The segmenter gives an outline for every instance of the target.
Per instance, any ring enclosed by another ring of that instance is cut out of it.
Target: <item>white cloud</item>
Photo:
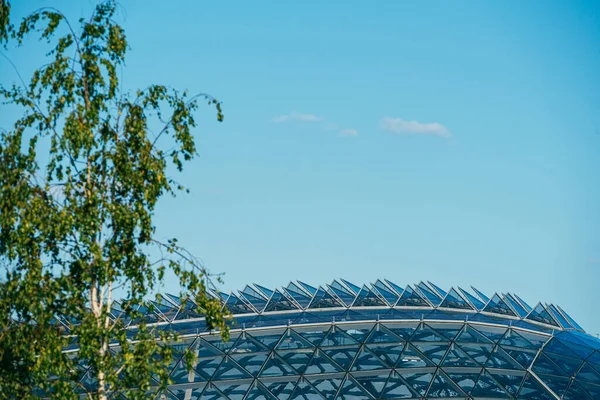
[[[306,114],[295,112],[291,112],[291,113],[278,116],[274,117],[271,121],[275,123],[279,123],[295,121],[302,122],[316,122],[321,120],[321,118],[313,114]]]
[[[424,123],[417,121],[408,121],[401,118],[384,117],[380,122],[381,128],[389,132],[401,134],[429,135],[444,138],[449,138],[452,136],[450,131],[444,126],[436,122],[430,123]]]
[[[340,131],[339,131],[338,135],[341,136],[358,136],[358,131],[355,129],[344,129]]]

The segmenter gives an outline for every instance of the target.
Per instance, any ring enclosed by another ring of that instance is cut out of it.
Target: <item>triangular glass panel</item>
[[[427,324],[422,323],[416,331],[412,334],[411,342],[449,342],[450,339],[446,338],[446,337],[427,325]]]
[[[252,288],[248,284],[243,291],[239,292],[239,296],[242,297],[255,308],[258,312],[262,312],[267,303],[267,299],[260,293]]]
[[[243,368],[236,363],[232,358],[226,357],[223,361],[214,375],[212,379],[213,380],[235,379],[250,378],[253,376]]]
[[[315,349],[312,343],[304,338],[292,329],[288,329],[277,346],[276,347],[277,351],[284,350],[312,349]]]
[[[217,370],[225,357],[215,357],[213,358],[209,358],[199,359],[197,365],[195,366],[195,370],[202,378],[197,380],[210,380]]]
[[[341,372],[344,370],[334,362],[321,350],[317,349],[314,353],[306,369],[303,373],[306,374],[318,374],[336,372]]]
[[[388,285],[391,288],[400,296],[402,295],[405,289],[398,285],[393,282],[389,281],[390,280],[385,279],[385,281]]]
[[[226,395],[229,400],[241,400],[245,398],[245,394],[249,391],[250,387],[249,382],[244,384],[236,384],[227,386],[222,388],[222,392]]]
[[[471,395],[475,398],[503,398],[501,399],[509,398],[507,392],[491,377],[489,373],[485,372],[480,375],[475,386],[471,392]]]
[[[440,298],[444,298],[447,294],[448,293],[436,285],[429,281],[428,280],[428,284],[438,293]]]
[[[381,343],[398,343],[402,341],[402,338],[391,331],[382,324],[377,324],[371,331],[367,338],[366,337],[365,343],[374,343],[372,344]]]
[[[237,314],[254,313],[257,311],[246,302],[241,299],[235,294],[231,293],[226,302],[225,307],[233,314]]]
[[[470,358],[477,362],[479,366],[483,366],[487,361],[494,348],[492,344],[461,344],[455,343],[455,346],[459,347],[470,356]]]
[[[484,343],[489,344],[493,342],[481,333],[470,326],[466,325],[465,327],[456,338],[455,341],[459,344],[475,344]]]
[[[461,288],[459,288],[460,292],[464,295],[477,310],[481,310],[484,308],[485,304],[477,298],[468,292]]]
[[[464,397],[467,395],[447,376],[439,369],[432,381],[427,394],[427,398],[449,398]]]
[[[261,293],[265,298],[270,298],[274,293],[274,291],[272,290],[257,284],[254,284],[254,285]]]
[[[403,342],[398,344],[367,344],[366,348],[378,357],[386,366],[390,368],[395,366],[404,349],[405,345]]]
[[[401,376],[411,387],[419,396],[425,398],[428,388],[434,376],[432,373],[404,373],[404,371],[401,371]]]
[[[314,327],[316,328],[298,330],[297,333],[303,338],[314,346],[318,346],[323,340],[327,335],[330,332],[331,328],[325,327]]]
[[[386,302],[377,295],[370,289],[365,285],[363,285],[354,302],[353,307],[379,306],[387,306]]]
[[[543,352],[549,358],[562,369],[567,372],[566,376],[574,376],[579,369],[583,361],[579,358],[573,358],[564,356],[560,356],[549,352]]]
[[[471,359],[459,346],[455,344],[451,344],[449,349],[441,365],[443,367],[479,367],[480,365]]]
[[[576,379],[580,381],[586,381],[595,384],[600,384],[600,372],[593,368],[589,363],[585,363],[583,367],[579,371],[577,374]]]
[[[513,310],[517,312],[518,316],[522,318],[526,316],[528,312],[528,311],[523,308],[517,300],[513,298],[511,294],[505,294],[504,298],[508,304],[512,307]]]
[[[265,383],[265,385],[270,392],[275,397],[280,400],[288,400],[293,391],[296,385],[296,382],[272,382],[270,383]]]
[[[412,289],[410,285],[408,285],[402,294],[396,305],[397,306],[421,306],[428,307],[430,306],[428,302],[416,292]]]
[[[441,344],[431,344],[425,343],[423,344],[415,344],[415,347],[422,353],[431,361],[438,366],[441,361],[445,355],[449,347],[449,343]]]
[[[557,308],[563,315],[571,324],[572,326],[581,331],[584,331],[582,327],[574,321],[575,320],[560,307],[561,306],[556,306]]]
[[[399,299],[399,295],[394,293],[393,289],[391,289],[380,280],[377,280],[373,286],[374,290],[382,297],[383,297],[390,306],[394,306]]]
[[[316,294],[317,290],[316,288],[301,281],[298,281],[298,282],[304,291],[314,296]],[[291,284],[287,286],[290,287],[290,285],[292,285],[297,286],[292,283],[289,283]]]
[[[281,376],[294,375],[295,371],[285,363],[281,357],[277,353],[273,352],[267,356],[267,359],[259,373],[259,377],[266,377]]]
[[[290,397],[290,400],[296,400],[303,399],[308,400],[321,399],[325,398],[317,392],[315,388],[314,388],[305,380],[298,383],[298,384]]]
[[[342,378],[332,378],[328,379],[308,379],[311,384],[317,391],[328,399],[332,399],[336,397],[335,396],[342,382]]]
[[[250,390],[245,398],[245,400],[271,400],[272,396],[266,388],[264,388],[262,384],[255,384],[251,390]]]
[[[488,303],[490,299],[487,296],[477,289],[475,287],[471,286],[471,287],[476,294],[483,302],[487,304]]]
[[[464,325],[463,323],[435,323],[427,323],[426,326],[434,330],[439,334],[440,334],[444,337],[449,341],[454,340],[458,334],[462,329]]]
[[[573,358],[581,358],[575,353],[561,341],[555,337],[555,338],[551,339],[548,344],[544,347],[544,351]]]
[[[333,326],[318,345],[322,348],[333,346],[358,345],[359,343],[357,340],[348,334],[342,329],[337,327],[338,326]]]
[[[248,372],[254,376],[258,375],[259,372],[269,355],[266,353],[251,353],[247,354],[237,354],[230,357],[241,366],[243,366]]]
[[[359,354],[356,358],[354,363],[351,369],[353,371],[360,371],[380,369],[389,368],[374,354],[367,349],[368,348],[363,347]]]
[[[206,399],[211,400],[215,400],[228,399],[227,396],[220,392],[214,385],[210,384],[209,384],[207,385],[206,385],[204,390],[200,398],[203,400]]]
[[[430,303],[434,306],[435,306],[439,305],[442,300],[443,299],[439,296],[423,282],[421,282],[416,286],[416,290],[417,290],[422,294],[424,298],[428,299]]]
[[[359,384],[375,398],[380,398],[380,395],[384,388],[387,380],[390,374],[391,373],[387,372],[381,375],[369,376],[359,376],[354,378]]]
[[[566,319],[554,305],[550,304],[551,305],[548,305],[547,309],[552,315],[560,324],[563,328],[568,329],[572,329],[574,328],[570,322]]]
[[[326,291],[321,287],[319,287],[308,308],[317,309],[322,308],[345,307],[337,298],[333,297],[330,293]]]
[[[530,367],[535,358],[537,351],[533,350],[529,351],[522,348],[512,349],[507,346],[505,349],[508,354],[524,368],[526,369]]]
[[[485,365],[489,368],[514,369],[521,369],[521,367],[502,347],[496,346],[489,357]]]
[[[390,323],[385,325],[390,331],[404,340],[409,341],[412,336],[420,324],[421,323],[414,321],[416,322],[411,322],[399,324],[394,324]]]
[[[532,310],[526,318],[527,319],[547,324],[555,326],[559,326],[558,322],[554,318],[542,304],[538,303],[536,307]]]
[[[334,294],[337,298],[341,300],[346,307],[350,307],[356,298],[356,294],[350,291],[338,282],[334,280],[331,285],[327,285],[329,289],[329,292]]]
[[[461,295],[453,288],[451,288],[447,295],[444,299],[439,306],[442,307],[462,309],[473,309]]]
[[[578,381],[579,384],[595,399],[600,399],[600,385],[594,384],[593,384],[586,382]]]
[[[570,379],[565,377],[541,374],[537,373],[538,377],[556,394],[561,398],[567,389],[570,383]]]
[[[407,368],[431,367],[436,365],[429,360],[412,345],[411,344],[407,344],[395,367],[400,370]]]
[[[239,335],[237,339],[234,343],[229,350],[229,354],[243,353],[245,354],[253,352],[267,352],[270,350],[259,342],[253,339],[251,335],[246,334],[244,332]]]
[[[471,392],[475,387],[481,373],[460,373],[449,373],[447,374],[453,382],[463,390],[468,396]]]
[[[495,343],[502,339],[506,333],[507,329],[499,327],[491,326],[478,326],[476,329],[471,326],[469,328],[479,333],[487,338],[491,341]]]
[[[483,309],[484,312],[488,312],[506,315],[517,316],[515,312],[506,304],[506,302],[499,297],[497,293],[492,298]]]
[[[519,302],[527,312],[530,312],[532,310],[531,306],[521,298],[518,295],[514,294],[513,295]]]
[[[522,336],[518,331],[509,328],[504,336],[498,343],[502,345],[527,348],[534,348],[533,344]]]
[[[360,287],[356,285],[355,285],[348,281],[344,279],[341,279],[344,284],[356,295],[360,290]]]
[[[329,356],[337,365],[341,366],[344,370],[348,370],[354,359],[359,350],[358,345],[353,347],[346,347],[339,349],[325,350],[324,348],[323,352]]]
[[[538,355],[533,366],[532,370],[537,373],[554,375],[561,376],[565,376],[565,371],[557,365],[543,353]]]
[[[498,374],[485,372],[485,375],[491,377],[495,381],[511,395],[511,396],[516,397],[519,389],[524,378],[525,374],[523,373],[515,374],[511,375],[505,374]]]
[[[273,293],[263,311],[264,312],[278,311],[293,310],[298,310],[298,305],[292,301],[286,296],[277,289]]]
[[[303,309],[307,307],[312,299],[313,294],[309,294],[298,286],[291,282],[286,288],[285,287],[283,291],[296,301]]]
[[[339,392],[336,398],[342,400],[367,399],[371,399],[372,397],[362,386],[352,379],[351,375],[348,375]]]
[[[572,381],[567,391],[563,397],[564,400],[594,400],[594,398],[580,385],[575,381]]]
[[[400,374],[393,370],[381,394],[380,399],[399,399],[414,398],[418,396],[410,390],[411,389],[407,383],[400,377]]]
[[[537,349],[541,347],[547,342],[550,340],[551,336],[547,336],[535,333],[524,331],[518,333],[527,340],[533,345],[533,348]]]
[[[538,400],[555,400],[555,397],[548,392],[532,375],[528,375],[523,384],[518,394],[519,398],[530,398]]]

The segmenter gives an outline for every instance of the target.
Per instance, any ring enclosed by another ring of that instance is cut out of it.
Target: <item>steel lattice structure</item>
[[[145,315],[160,328],[178,331],[183,340],[172,345],[177,356],[171,366],[172,385],[165,392],[155,394],[157,399],[248,399],[402,399],[406,398],[521,399],[600,399],[600,341],[588,334],[559,306],[539,303],[533,309],[519,297],[508,293],[489,297],[474,288],[472,293],[461,288],[445,291],[430,282],[401,287],[387,280],[379,280],[372,284],[360,286],[341,280],[322,287],[313,287],[301,282],[291,283],[285,288],[270,290],[259,285],[247,286],[240,292],[228,294],[214,293],[233,314],[231,341],[223,343],[217,333],[208,331],[202,317],[194,313],[192,304],[183,308],[176,296],[166,295],[167,302],[158,303]],[[198,355],[196,367],[189,373],[180,358],[186,348],[190,348]]]

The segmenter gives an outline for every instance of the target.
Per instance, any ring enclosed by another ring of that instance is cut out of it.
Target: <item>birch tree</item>
[[[208,272],[174,240],[158,241],[153,221],[156,204],[163,195],[174,195],[185,189],[172,178],[196,155],[194,113],[205,100],[222,122],[221,103],[207,95],[191,95],[156,84],[132,93],[121,93],[118,70],[123,65],[128,46],[124,30],[114,19],[116,4],[110,0],[99,4],[90,18],[72,23],[58,10],[46,8],[35,11],[16,25],[10,25],[8,0],[0,0],[0,43],[22,45],[28,36],[36,35],[51,46],[47,64],[36,70],[28,81],[0,87],[0,99],[20,109],[13,125],[0,131],[0,398],[39,398],[71,399],[83,395],[90,399],[105,399],[115,396],[130,398],[155,398],[155,392],[169,383],[167,367],[173,355],[171,348],[160,344],[178,340],[173,332],[154,329],[144,317],[149,297],[155,293],[169,269],[179,280],[182,298],[227,339],[226,318],[218,301],[207,295]],[[79,383],[83,373],[90,374],[92,384]],[[187,365],[191,367],[194,354],[185,354]],[[135,321],[136,329],[125,329],[128,321]],[[115,304],[116,292],[124,299]]]

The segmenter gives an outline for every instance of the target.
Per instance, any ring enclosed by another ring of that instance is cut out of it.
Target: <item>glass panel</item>
[[[233,314],[255,313],[255,311],[250,305],[243,301],[236,295],[232,293],[228,298],[225,305],[228,310]]]
[[[592,367],[591,367],[589,363],[585,363],[581,370],[577,374],[576,379],[581,381],[581,380],[596,384],[600,384],[600,373]]]
[[[464,329],[458,336],[456,340],[459,344],[466,343],[494,343],[481,333],[469,325],[466,325]],[[500,331],[502,332],[496,332],[499,339],[504,334],[505,330]]]
[[[425,396],[428,388],[433,378],[433,373],[427,373],[422,374],[410,373],[406,374],[401,372],[401,377],[406,381],[419,396]]]
[[[479,378],[475,387],[472,392],[473,397],[494,398],[507,398],[507,393],[501,386],[498,382],[496,382],[488,372],[484,372]]]
[[[308,308],[324,308],[339,307],[343,307],[343,304],[341,303],[328,292],[327,292],[320,286],[315,295]]]
[[[396,368],[400,369],[407,368],[426,367],[435,365],[430,361],[415,348],[411,345],[407,344],[406,348],[397,362]]]
[[[457,346],[459,347],[481,366],[485,364],[489,357],[491,353],[493,348],[493,344],[455,344],[455,348]]]
[[[303,282],[299,281],[298,282],[304,291],[305,291],[309,294],[314,296],[316,294],[317,290],[317,289]],[[291,284],[287,286],[290,287],[293,285],[296,286],[294,283],[289,283]]]
[[[375,398],[379,398],[381,393],[383,390],[389,376],[389,373],[380,375],[363,377],[354,377],[355,380],[367,391]]]
[[[518,303],[519,302],[510,295],[511,294],[507,294],[503,297],[508,303],[517,313],[520,317],[524,317],[527,315],[528,311]]]
[[[556,306],[558,310],[562,312],[563,315],[571,324],[573,326],[577,329],[584,331],[582,327],[573,320],[574,319],[570,317],[570,315],[565,312],[560,306]]]
[[[313,355],[313,356],[304,372],[306,374],[313,374],[335,372],[341,372],[344,370],[334,363],[323,351],[317,350]]]
[[[442,300],[442,299],[422,282],[420,282],[416,287],[417,290],[435,306],[439,305]]]
[[[326,347],[333,346],[354,345],[358,345],[359,343],[356,339],[349,335],[342,329],[338,328],[334,326],[332,329],[330,329],[320,343],[319,346],[323,348]]]
[[[328,399],[334,398],[337,392],[342,381],[339,377],[334,379],[310,380],[309,381],[319,392]]]
[[[466,394],[461,390],[457,387],[454,384],[444,373],[439,370],[433,380],[429,389],[427,393],[427,398],[445,398],[464,397]]]
[[[357,345],[356,347],[339,349],[333,350],[323,350],[335,363],[343,368],[343,369],[348,370],[354,359],[354,358],[358,352],[359,348]]]
[[[314,348],[310,341],[308,341],[302,337],[292,329],[288,329],[284,335],[280,342],[276,347],[279,352],[279,350],[298,349],[314,349]]]
[[[548,306],[548,310],[557,321],[565,328],[570,329],[568,328],[573,328],[572,324],[564,317],[554,305],[551,304]]]
[[[507,354],[501,347],[497,346],[492,352],[485,365],[490,368],[516,369],[521,369],[520,365]]]
[[[389,305],[394,306],[398,299],[399,299],[399,295],[393,293],[393,292],[394,291],[384,284],[381,280],[377,280],[373,286],[374,286],[374,290],[378,292],[389,304]]]
[[[463,323],[426,323],[427,327],[434,329],[438,333],[442,334],[448,341],[454,340],[458,334],[462,329],[464,325]]]
[[[518,375],[496,374],[492,373],[490,374],[486,372],[486,375],[488,375],[492,378],[503,388],[512,396],[516,397],[518,391],[525,375]]]
[[[498,343],[504,346],[509,346],[529,348],[534,348],[533,344],[526,339],[522,336],[516,331],[512,329],[508,329],[505,335]]]
[[[479,366],[475,361],[471,360],[469,356],[457,345],[451,345],[441,365],[445,367],[449,367],[452,366],[456,367],[460,366],[467,367],[477,367]]]
[[[295,370],[299,373],[303,373],[307,366],[314,351],[302,350],[287,350],[285,351],[278,351],[278,354]]]
[[[578,381],[578,385],[579,384],[595,399],[600,399],[600,385],[597,385],[585,382]]]
[[[408,323],[397,324],[399,325],[393,324],[386,324],[385,326],[392,332],[406,341],[409,341],[419,324],[418,322],[406,322]]]
[[[416,330],[411,339],[412,342],[449,342],[449,339],[448,339],[436,331],[429,327],[425,324],[421,324],[421,326]]]
[[[251,378],[251,375],[241,367],[237,365],[234,361],[227,357],[221,364],[212,379],[213,380],[237,379],[244,378]]]
[[[255,354],[246,354],[231,356],[231,358],[253,375],[256,376],[268,357],[268,354]]]
[[[397,306],[423,306],[430,307],[429,303],[416,292],[412,289],[409,284],[404,291],[397,304]]]
[[[556,355],[552,353],[547,353],[545,352],[543,353],[566,372],[568,376],[574,376],[576,372],[582,364],[582,360],[578,358],[574,358],[563,356]]]
[[[319,394],[310,384],[305,381],[299,383],[290,397],[290,400],[295,399],[302,399],[309,400],[320,399],[325,398]]]
[[[266,400],[271,399],[271,396],[266,389],[263,388],[262,385],[258,384],[256,385],[255,385],[253,389],[251,389],[245,399],[248,400]]]
[[[247,393],[249,388],[250,388],[250,384],[242,384],[238,385],[233,385],[223,388],[222,391],[227,397],[228,399],[233,400],[239,400],[243,399],[245,394]]]
[[[404,290],[403,288],[396,284],[386,279],[385,278],[385,282],[394,290],[395,290],[398,295],[399,296],[401,296],[403,294]]]
[[[569,387],[566,394],[563,397],[564,400],[595,400],[592,396],[575,381],[573,381]]]
[[[291,310],[295,310],[299,308],[295,303],[291,301],[278,290],[276,290],[271,297],[269,301],[265,307],[263,311],[266,312],[278,311]]]
[[[570,379],[565,377],[560,377],[549,375],[541,374],[537,374],[540,379],[556,394],[561,397],[564,393],[568,387],[570,383]]]
[[[306,308],[309,304],[312,298],[308,296],[302,292],[293,290],[288,287],[289,288],[284,288],[284,291],[298,303],[302,308]]]
[[[381,399],[398,399],[411,398],[415,397],[411,391],[409,387],[400,377],[397,373],[392,372],[391,376],[390,376],[386,385],[381,394]]]
[[[513,349],[505,348],[506,352],[521,365],[525,369],[529,368],[535,357],[537,351],[527,351],[523,349]]]
[[[530,398],[538,400],[555,400],[554,396],[553,396],[544,389],[542,385],[540,385],[534,377],[530,375],[528,375],[521,388],[518,396],[524,398]]]
[[[447,351],[449,346],[448,344],[438,345],[440,344],[417,344],[414,346],[430,360],[437,365],[441,362]]]
[[[360,371],[367,370],[382,369],[387,368],[379,358],[368,350],[367,348],[363,348],[360,353],[353,365],[351,369],[353,371]]]
[[[543,323],[556,326],[558,327],[559,325],[557,322],[541,303],[538,303],[537,305],[530,313],[526,318],[532,320]]]
[[[467,395],[471,393],[477,382],[480,374],[478,373],[473,374],[469,373],[449,373],[448,375]]]
[[[343,283],[347,285],[350,290],[354,292],[354,294],[358,293],[360,289],[357,285],[354,285],[354,284],[350,282],[345,280],[346,279],[341,279]]]
[[[371,332],[365,341],[365,343],[398,343],[402,341],[400,337],[392,332],[383,325],[379,323]]]
[[[268,358],[261,371],[259,375],[262,377],[267,376],[275,376],[294,375],[295,371],[290,367],[284,363],[282,359],[276,354],[272,353]]]
[[[440,305],[440,307],[456,308],[461,309],[473,309],[462,296],[453,288],[451,288],[447,295]]]
[[[486,305],[474,296],[461,288],[459,288],[460,292],[466,297],[477,310],[482,310],[484,307]]]
[[[354,301],[356,297],[356,294],[351,292],[343,286],[338,282],[334,280],[331,285],[327,285],[331,292],[337,296],[338,298],[342,300],[345,305],[349,307]]]
[[[488,312],[513,316],[517,316],[515,312],[507,305],[505,301],[498,296],[498,294],[494,294],[494,295],[484,308],[483,311]]]
[[[580,358],[564,344],[556,338],[554,338],[545,346],[544,351],[554,353],[559,355],[563,355],[574,358]]]
[[[538,357],[535,362],[533,367],[533,371],[537,373],[556,375],[560,376],[564,376],[566,373],[551,360],[547,356],[542,353]]]
[[[222,399],[227,399],[227,397],[219,392],[217,388],[213,386],[207,385],[204,391],[201,396],[201,399],[213,400]]]
[[[271,383],[267,383],[265,384],[268,390],[278,399],[288,399],[295,387],[296,382],[275,382]]]
[[[343,385],[337,397],[335,398],[340,399],[348,400],[367,399],[372,397],[367,392],[357,383],[349,376],[348,376]]]
[[[484,294],[474,287],[472,285],[471,287],[475,293],[479,296],[482,301],[487,304],[488,303],[490,299]]]
[[[447,294],[445,291],[436,285],[429,281],[428,280],[428,284],[439,294],[441,298],[445,297]]]
[[[216,358],[204,359],[199,359],[195,369],[204,380],[209,380],[213,375],[221,363],[224,357],[214,357]]]
[[[380,298],[371,290],[365,285],[363,285],[355,300],[353,304],[354,307],[371,306],[387,306],[386,302]]]
[[[387,367],[391,367],[395,366],[405,346],[404,344],[390,345],[373,344],[369,345],[366,345],[366,348],[378,357]]]

